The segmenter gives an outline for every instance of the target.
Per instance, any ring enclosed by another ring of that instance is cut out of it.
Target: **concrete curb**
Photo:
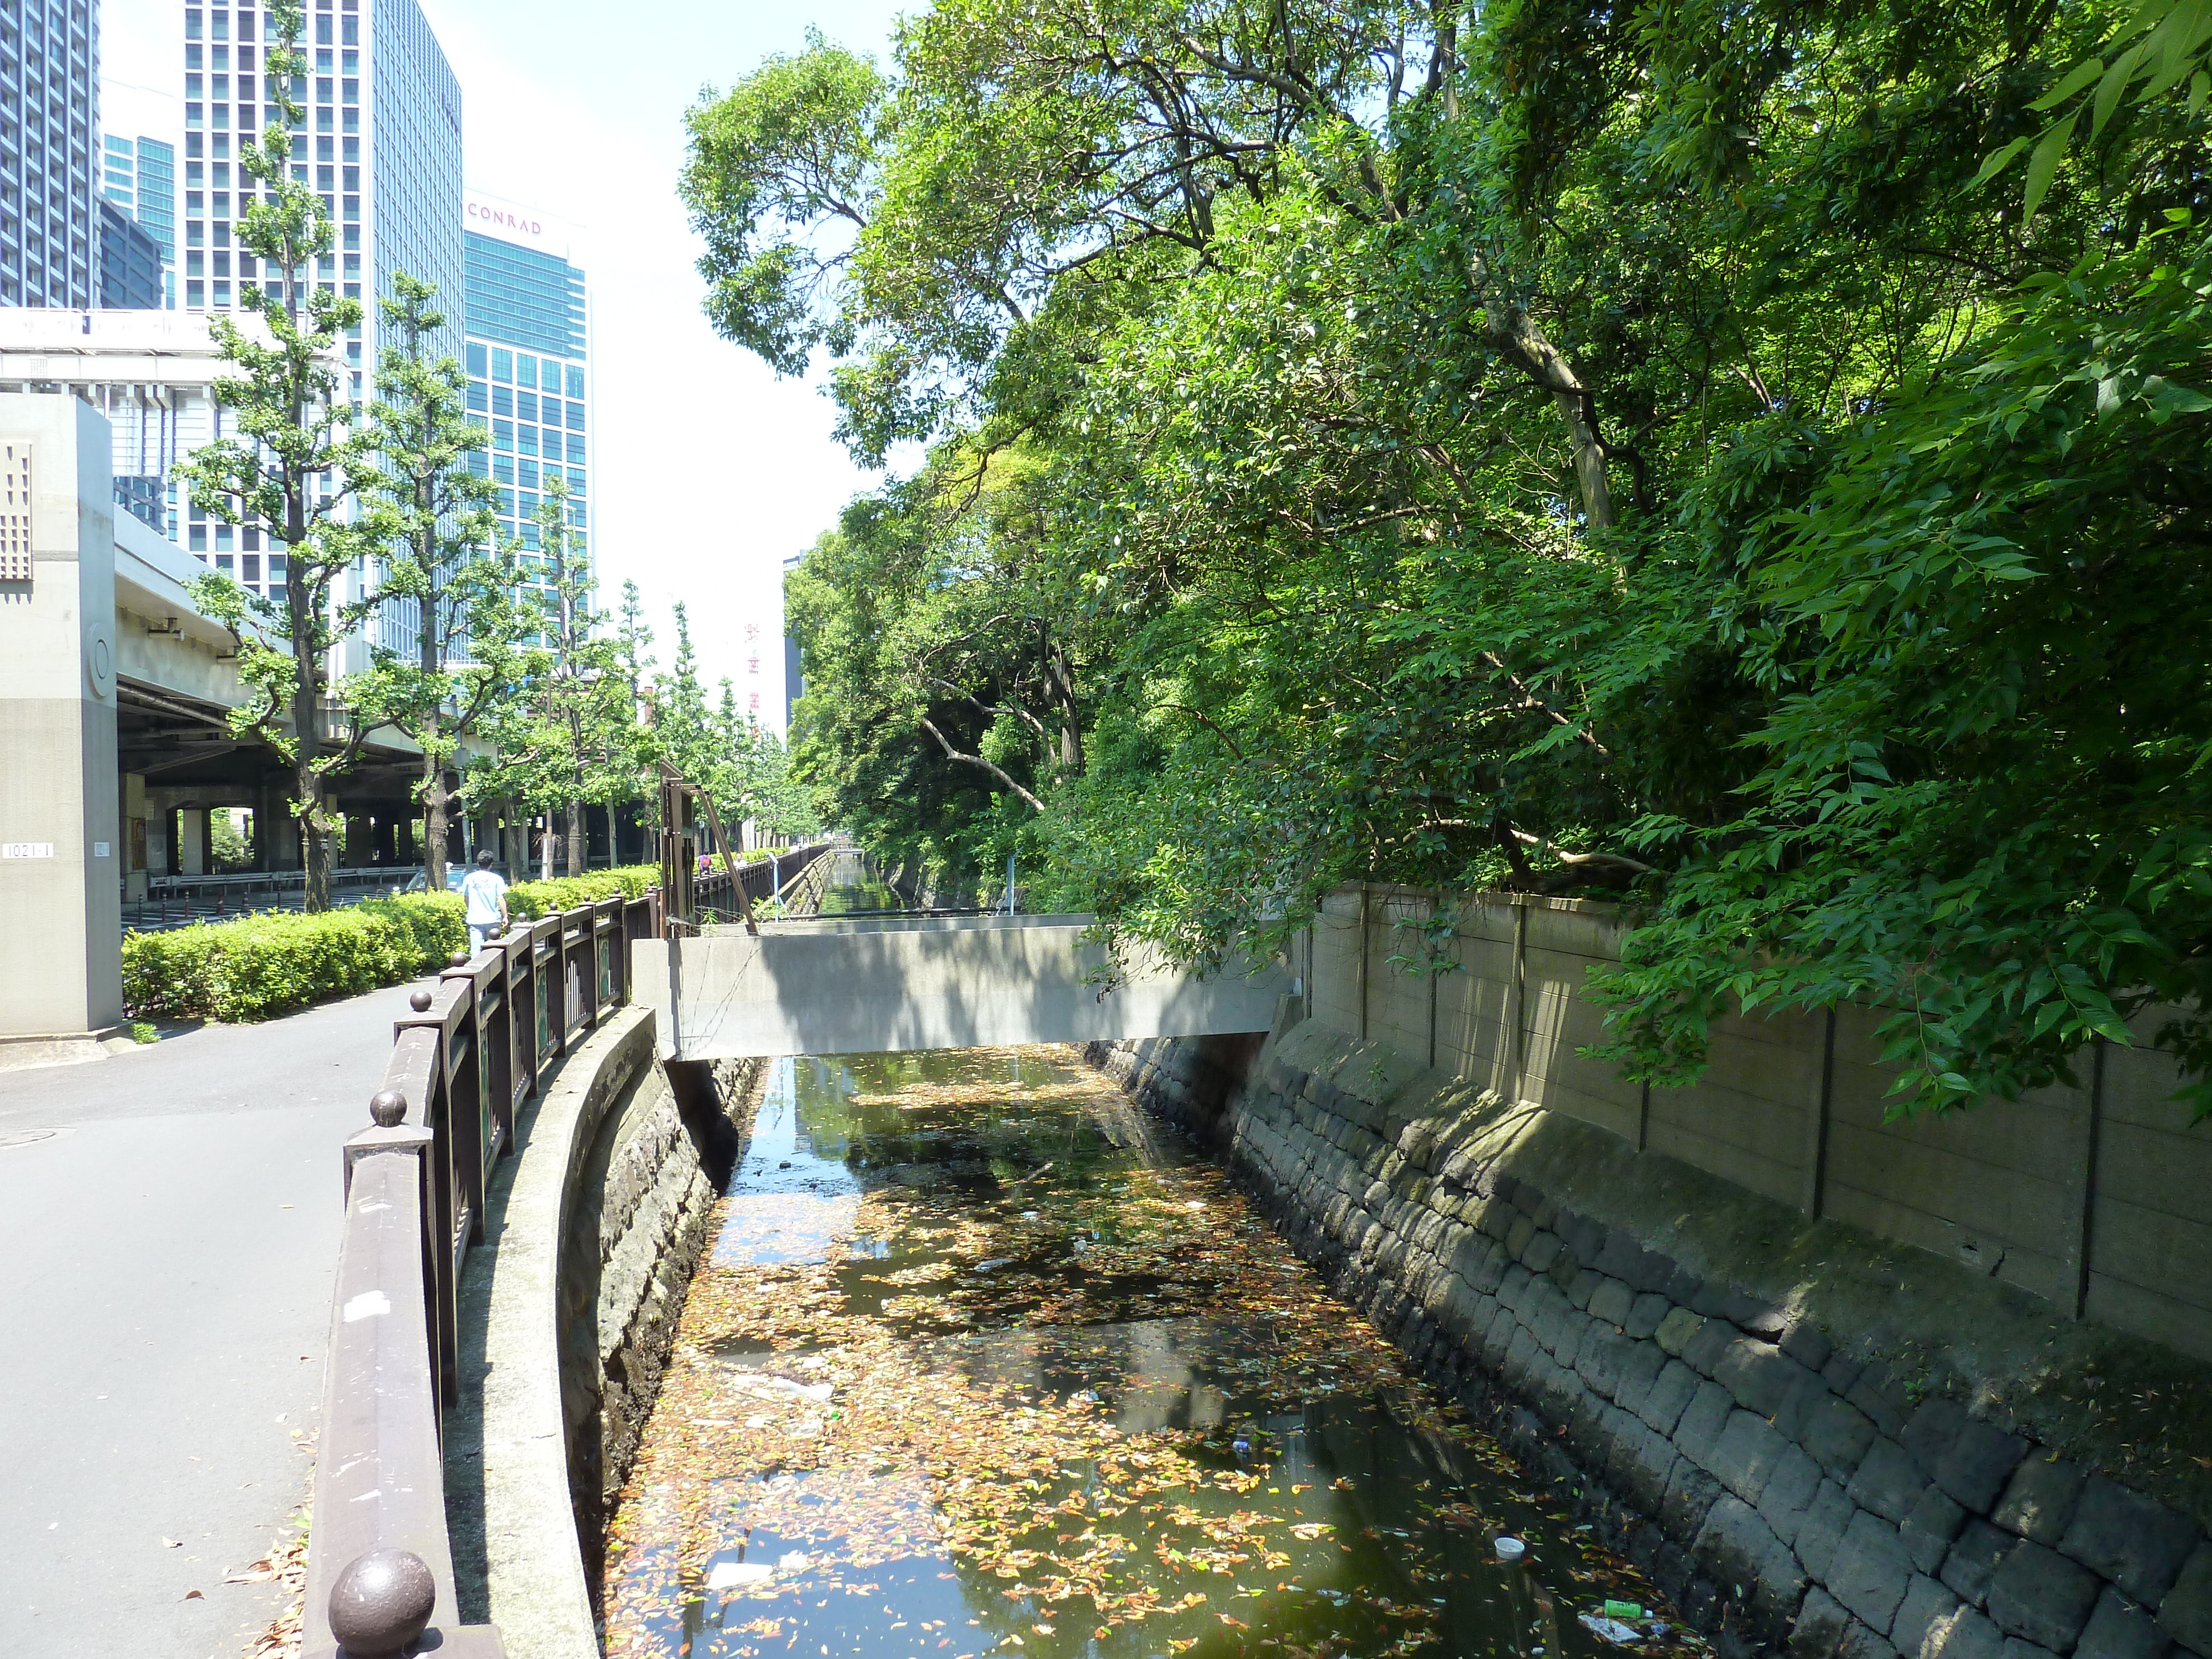
[[[599,1649],[575,1522],[566,1441],[556,1300],[563,1218],[573,1207],[586,1159],[604,1116],[640,1070],[653,1064],[654,1021],[650,1009],[620,1008],[564,1062],[551,1087],[521,1115],[515,1157],[502,1160],[488,1197],[485,1244],[471,1257],[461,1289],[462,1399],[449,1418],[447,1456],[449,1521],[465,1615],[497,1624],[512,1659],[599,1659]]]

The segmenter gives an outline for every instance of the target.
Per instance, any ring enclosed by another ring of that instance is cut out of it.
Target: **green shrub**
[[[322,1000],[403,981],[440,965],[467,945],[461,901],[456,895],[421,894],[367,901],[350,908],[314,915],[273,911],[222,923],[201,923],[169,932],[128,934],[122,947],[125,1011],[133,1017],[204,1018],[237,1023],[268,1018]]]
[[[544,915],[614,897],[638,898],[660,879],[658,864],[614,867],[575,876],[514,884],[507,889],[510,914],[518,920],[535,920]]]

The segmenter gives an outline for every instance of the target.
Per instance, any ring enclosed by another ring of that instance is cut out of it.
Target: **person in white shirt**
[[[509,924],[507,883],[494,871],[494,854],[487,849],[477,854],[477,867],[463,880],[460,890],[465,903],[465,919],[469,931],[471,956],[483,950],[489,940],[506,931]]]

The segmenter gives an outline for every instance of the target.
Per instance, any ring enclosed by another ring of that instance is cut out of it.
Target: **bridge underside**
[[[632,946],[638,1000],[655,1008],[664,1056],[687,1060],[804,1054],[866,1053],[1267,1031],[1290,980],[1275,967],[1230,968],[1202,979],[1171,967],[1147,948],[1131,947],[1110,987],[1104,946],[1085,941],[1090,917],[1054,916],[831,919],[765,922],[757,938],[731,926],[676,941],[641,940]]]

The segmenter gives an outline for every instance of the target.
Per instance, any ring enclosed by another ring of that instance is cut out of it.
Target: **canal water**
[[[749,1147],[718,1210],[716,1237],[695,1279],[655,1413],[611,1528],[603,1589],[606,1651],[626,1656],[1098,1659],[1555,1656],[1698,1649],[1645,1583],[1424,1382],[1253,1213],[1218,1169],[1147,1117],[1066,1048],[776,1061]],[[1525,1545],[1519,1564],[1499,1560],[1500,1537]]]

